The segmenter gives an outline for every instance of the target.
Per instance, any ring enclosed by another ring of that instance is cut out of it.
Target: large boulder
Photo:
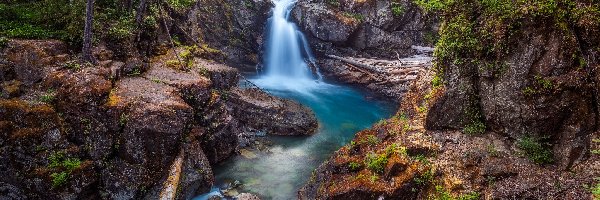
[[[257,88],[250,88],[248,89],[233,89],[229,95],[228,105],[233,108],[233,115],[242,123],[256,130],[265,131],[269,134],[278,135],[310,135],[315,133],[318,127],[318,123],[314,114],[310,109],[298,103],[293,101],[272,96]]]

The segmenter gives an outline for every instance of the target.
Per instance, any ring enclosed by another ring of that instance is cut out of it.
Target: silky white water
[[[311,62],[316,67],[315,59],[309,47],[309,45],[305,37],[295,24],[289,20],[291,10],[294,6],[297,0],[280,0],[274,2],[274,7],[272,11],[272,15],[268,22],[267,33],[266,53],[264,57],[265,73],[257,79],[253,80],[258,85],[270,90],[280,90],[295,91],[308,94],[310,90],[325,85],[320,81],[321,76],[317,68],[313,74],[307,62]]]
[[[319,122],[319,128],[316,134],[311,136],[297,137],[267,136],[275,144],[267,151],[254,151],[258,157],[250,159],[240,156],[235,156],[223,163],[213,167],[216,180],[211,192],[198,196],[193,200],[206,200],[213,196],[224,197],[223,190],[233,182],[238,181],[243,185],[236,191],[253,193],[266,200],[279,200],[296,199],[296,195],[301,186],[306,183],[313,171],[336,150],[351,140],[356,132],[369,127],[374,123],[391,115],[395,108],[386,102],[367,100],[365,94],[350,87],[325,83],[321,78],[318,69],[312,71],[308,64],[316,65],[316,61],[313,56],[306,38],[293,22],[289,21],[289,16],[296,0],[280,0],[274,2],[273,15],[268,22],[264,61],[265,70],[259,73],[251,81],[272,94],[281,97],[295,100],[312,109]]]

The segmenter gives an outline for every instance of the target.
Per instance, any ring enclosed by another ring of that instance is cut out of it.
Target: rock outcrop
[[[2,198],[96,199],[100,198],[119,199],[157,198],[161,197],[188,199],[209,190],[214,180],[211,167],[237,153],[240,139],[249,144],[247,135],[253,131],[264,131],[275,134],[297,135],[314,133],[317,124],[314,113],[297,103],[274,97],[255,89],[238,89],[239,76],[237,70],[204,58],[203,50],[193,51],[182,47],[152,58],[147,62],[137,59],[130,59],[125,62],[111,60],[110,56],[103,57],[97,66],[81,63],[71,59],[64,44],[58,41],[12,40],[1,52],[5,59],[0,63],[2,86],[0,98],[0,158]],[[185,64],[178,62],[175,54],[191,53],[184,59],[191,59]],[[272,114],[278,118],[267,118],[256,114]],[[270,107],[267,103],[276,103],[279,107]]]
[[[427,15],[411,1],[383,1],[379,0],[357,1],[322,1],[299,1],[291,13],[298,26],[302,29],[317,57],[316,63],[325,77],[345,83],[365,88],[378,95],[398,102],[407,90],[409,85],[394,79],[398,79],[397,75],[392,75],[382,72],[374,72],[332,57],[335,56],[344,58],[369,59],[384,62],[402,62],[416,55],[423,54],[414,46],[432,46],[435,42],[435,38],[437,34],[437,18]]]
[[[426,118],[433,112],[432,107],[444,95],[445,89],[441,87],[431,87],[432,73],[422,74],[406,95],[396,116],[369,129],[358,133],[352,142],[334,153],[331,158],[319,167],[305,186],[299,191],[298,199],[445,199],[449,198],[464,199],[478,199],[482,198],[501,199],[587,199],[593,197],[586,185],[594,185],[597,181],[593,178],[600,176],[600,158],[596,155],[582,160],[567,171],[556,165],[545,166],[537,164],[528,158],[528,153],[519,143],[511,141],[504,135],[491,131],[480,135],[468,135],[460,131],[437,131],[425,129]],[[600,136],[597,132],[589,136],[597,141]],[[598,148],[598,142],[591,142],[592,148]]]

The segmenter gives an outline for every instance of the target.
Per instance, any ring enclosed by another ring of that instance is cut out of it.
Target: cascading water
[[[357,131],[367,128],[377,121],[391,115],[395,109],[384,102],[369,101],[364,98],[364,94],[349,87],[328,84],[322,81],[314,58],[305,37],[289,19],[290,12],[297,0],[274,0],[273,16],[269,20],[265,59],[264,64],[266,68],[258,77],[252,80],[255,84],[275,95],[280,97],[293,99],[312,109],[319,121],[319,130],[315,135],[308,137],[287,137],[265,136],[275,144],[267,150],[252,150],[257,156],[253,158],[238,156],[231,158],[226,162],[213,168],[216,180],[211,192],[198,196],[193,200],[207,200],[212,196],[217,196],[234,199],[226,194],[242,192],[250,192],[258,195],[263,199],[283,200],[296,198],[297,191],[308,179],[315,168],[343,145],[348,143]],[[230,187],[239,181],[243,186],[234,189]]]
[[[300,32],[295,24],[289,20],[291,11],[297,0],[280,0],[274,2],[275,7],[273,8],[272,15],[268,22],[268,30],[266,48],[266,53],[264,57],[264,62],[266,69],[266,73],[257,80],[257,84],[268,89],[276,89],[301,91],[305,90],[311,86],[315,86],[322,77],[317,67],[315,60],[304,35]],[[307,62],[310,62],[315,69],[315,73],[313,74]]]

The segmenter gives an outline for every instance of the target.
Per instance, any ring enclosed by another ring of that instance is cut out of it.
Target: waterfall
[[[315,85],[321,79],[321,75],[316,64],[316,61],[311,51],[308,43],[305,37],[295,24],[289,20],[291,11],[297,0],[275,0],[272,15],[268,21],[266,47],[266,51],[263,62],[266,69],[264,74],[257,80],[257,84],[263,87],[270,89],[297,90],[304,90],[310,85]],[[310,67],[309,63],[315,68],[314,74]]]

